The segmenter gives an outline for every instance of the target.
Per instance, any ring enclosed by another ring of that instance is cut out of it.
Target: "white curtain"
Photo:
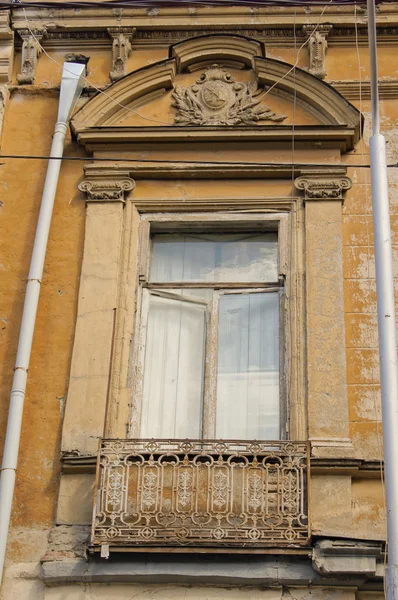
[[[152,282],[171,283],[168,291],[144,292],[150,296],[145,347],[141,433],[142,437],[175,438],[201,438],[202,430],[206,323],[206,301],[209,308],[213,295],[219,295],[216,421],[216,437],[227,439],[263,439],[276,440],[280,438],[279,357],[279,301],[277,292],[216,292],[210,288],[213,282],[264,282],[277,280],[277,234],[243,232],[223,234],[154,234],[150,276]],[[206,289],[172,289],[175,282],[205,282],[211,285]]]
[[[162,438],[201,438],[205,337],[205,305],[150,295],[146,341],[142,409],[141,437]]]
[[[227,294],[220,297],[219,311],[216,437],[224,439],[262,439],[277,440],[280,436],[279,362],[279,307],[278,293],[248,293],[244,294]]]

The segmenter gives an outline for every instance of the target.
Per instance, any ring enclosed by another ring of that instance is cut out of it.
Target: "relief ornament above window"
[[[261,105],[261,98],[257,97],[260,91],[256,82],[245,83],[236,81],[234,77],[218,65],[211,65],[195,83],[188,87],[176,86],[172,96],[172,106],[176,108],[175,123],[182,126],[189,125],[195,126],[202,125],[210,125],[214,126],[223,125],[251,125],[259,121],[267,121],[280,122],[286,119],[286,115],[278,115],[265,105]]]

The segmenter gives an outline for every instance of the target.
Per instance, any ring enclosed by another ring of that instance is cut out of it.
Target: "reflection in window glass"
[[[219,307],[217,391],[217,400],[216,437],[227,439],[280,439],[279,388],[279,336],[278,293],[245,293],[221,295]]]
[[[179,234],[154,234],[153,239],[153,250],[150,274],[150,281],[156,282],[276,282],[278,278],[277,257],[277,233],[262,233],[242,232],[244,233],[212,234],[199,233]]]

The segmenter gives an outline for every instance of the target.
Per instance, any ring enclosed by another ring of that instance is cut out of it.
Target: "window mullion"
[[[217,378],[217,353],[218,331],[218,315],[219,293],[214,289],[208,319],[206,345],[205,366],[204,389],[203,429],[203,439],[214,439],[216,428],[216,400]]]
[[[290,382],[287,373],[285,373],[286,367],[287,345],[286,324],[286,297],[285,288],[281,288],[279,295],[279,365],[280,405],[280,425],[281,439],[290,439],[290,413],[288,387]]]
[[[136,338],[133,363],[134,367],[133,383],[129,437],[136,438],[140,437],[141,433],[141,420],[142,408],[143,386],[144,369],[147,326],[148,326],[149,300],[150,296],[147,290],[141,288],[141,300],[139,312],[140,313],[139,320],[138,334]]]

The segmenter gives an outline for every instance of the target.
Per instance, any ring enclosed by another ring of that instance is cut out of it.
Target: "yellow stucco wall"
[[[45,598],[37,580],[37,563],[46,551],[48,532],[55,522],[60,475],[60,439],[71,361],[85,228],[85,197],[76,187],[83,177],[83,161],[63,161],[50,233],[30,367],[19,459],[8,559],[10,581],[21,572],[21,564],[27,565],[28,579],[36,582],[37,594],[31,598]],[[350,436],[354,446],[353,457],[376,462],[381,458],[382,439],[379,388],[370,177],[368,169],[352,166],[347,170],[354,187],[346,194],[343,209],[343,255],[348,397]],[[1,339],[0,356],[0,450],[3,445],[25,288],[47,162],[43,160],[21,160],[0,158],[0,186],[2,228],[0,242],[1,269],[0,306]],[[48,155],[57,109],[60,69],[45,55],[39,56],[35,85],[17,87],[16,76],[20,69],[20,49],[16,47],[14,66],[8,83],[10,96],[6,104],[1,143],[2,155]],[[369,479],[356,478],[350,485],[350,497],[344,496],[342,505],[332,499],[330,506],[321,506],[314,514],[314,527],[322,533],[335,518],[337,531],[348,532],[357,538],[384,539],[384,508],[380,477]],[[165,182],[140,181],[136,198],[155,197],[161,188],[163,197],[177,198],[258,195],[263,194],[263,182],[239,180],[231,183],[223,180],[195,182],[174,180]],[[328,49],[326,60],[327,80],[348,80],[369,79],[369,68],[366,47],[346,47],[336,42]],[[382,129],[387,138],[389,162],[396,162],[398,115],[398,96],[381,101]],[[112,60],[110,48],[82,49],[83,54],[90,55],[88,78],[96,87],[108,85]],[[155,43],[152,47],[135,46],[127,64],[128,72],[167,58],[168,44]],[[342,160],[350,164],[369,163],[368,145],[370,101],[356,99],[351,102],[365,114],[364,142]],[[398,44],[390,42],[379,49],[380,77],[388,82],[398,77]],[[394,250],[398,266],[398,180],[395,170],[390,169],[391,213]],[[294,64],[296,52],[292,46],[267,47],[267,56]],[[68,133],[65,155],[82,158],[86,152],[77,146]],[[314,479],[314,493],[325,499],[324,474]],[[276,184],[278,194],[289,196],[292,192],[291,181]],[[51,58],[62,63],[66,50],[49,48]],[[303,48],[298,59],[298,67],[308,67],[308,52]],[[198,160],[204,156],[196,148],[180,153]],[[238,159],[240,150],[238,146],[228,148],[228,159]],[[253,156],[266,160],[269,154],[253,149]],[[61,591],[49,593],[48,598],[66,598]],[[3,600],[13,600],[12,591],[7,587]],[[245,597],[252,599],[264,597],[248,590]],[[209,592],[209,598],[235,597],[232,593],[227,596]],[[142,114],[151,114],[151,103],[140,110]],[[309,150],[309,159],[317,160],[316,151]],[[336,480],[329,481],[330,491],[335,491]],[[203,597],[191,591],[189,597]],[[95,597],[106,598],[100,590]],[[86,598],[78,591],[75,598]],[[196,77],[190,74],[187,78],[190,82]],[[347,489],[345,480],[341,489]]]

